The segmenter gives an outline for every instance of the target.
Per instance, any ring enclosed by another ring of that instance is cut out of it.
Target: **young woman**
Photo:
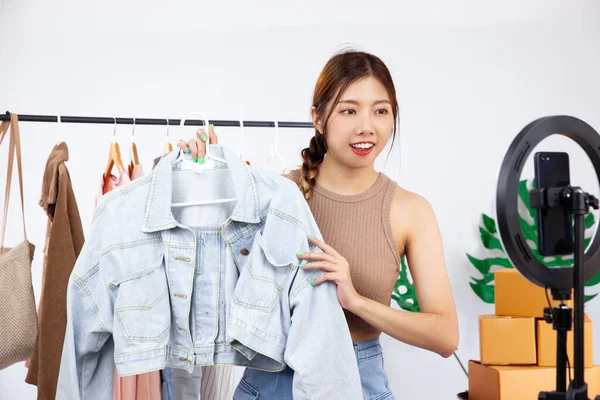
[[[375,171],[374,163],[389,139],[395,140],[398,117],[398,107],[394,84],[386,65],[376,56],[363,52],[347,51],[334,56],[326,64],[317,81],[311,111],[316,132],[308,147],[302,150],[302,167],[286,175],[295,182],[305,196],[326,243],[312,240],[324,253],[305,253],[302,258],[316,260],[305,264],[304,269],[322,269],[327,272],[313,284],[318,285],[327,280],[336,282],[339,301],[345,312],[353,341],[361,378],[364,399],[394,400],[384,369],[379,337],[382,332],[398,340],[436,353],[443,357],[452,355],[458,344],[458,325],[454,301],[447,274],[439,228],[432,208],[426,199],[397,185],[384,174]],[[255,398],[257,392],[253,388],[261,387],[260,398],[291,399],[292,371],[288,369],[281,372],[273,373],[247,369],[234,398],[238,399]],[[414,283],[421,312],[415,313],[390,308],[392,294],[398,275],[401,256],[406,257]],[[212,125],[207,132],[199,130],[196,138],[177,143],[183,150],[187,148],[199,162],[203,162],[206,141],[218,143]]]

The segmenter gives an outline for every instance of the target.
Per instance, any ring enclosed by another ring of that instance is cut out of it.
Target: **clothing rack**
[[[117,117],[99,117],[77,116],[65,116],[43,115],[17,114],[20,122],[39,122],[101,124],[155,125],[172,126],[179,126],[182,119],[131,118]],[[229,120],[208,120],[209,123],[215,126],[226,127],[240,127],[242,122],[244,127],[276,127],[275,121],[251,121]],[[313,128],[312,122],[301,122],[277,121],[277,125],[281,128]],[[205,121],[197,119],[185,119],[184,126],[203,126]],[[0,121],[10,121],[10,114],[7,110],[6,114],[0,114]]]

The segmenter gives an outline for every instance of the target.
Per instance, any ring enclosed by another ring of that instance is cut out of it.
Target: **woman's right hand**
[[[208,129],[208,133],[203,129],[197,129],[195,138],[190,138],[186,143],[183,139],[178,141],[177,146],[183,151],[191,153],[193,158],[194,162],[204,163],[204,157],[206,154],[206,143],[208,140],[209,144],[218,144],[218,139],[214,131],[214,127],[211,123]]]

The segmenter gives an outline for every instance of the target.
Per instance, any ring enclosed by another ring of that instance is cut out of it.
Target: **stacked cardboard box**
[[[556,331],[543,318],[544,307],[548,307],[548,299],[544,289],[530,282],[514,269],[502,269],[495,272],[495,315],[479,315],[480,360],[469,360],[469,400],[502,400],[537,399],[540,391],[551,391],[556,389]],[[584,376],[588,386],[588,397],[593,398],[600,393],[600,366],[593,365],[592,321],[586,315],[584,323],[584,363],[585,369]],[[567,353],[571,368],[571,377],[573,377],[574,350],[573,327],[567,333]],[[552,307],[559,303],[550,299]],[[573,307],[572,300],[565,304]]]

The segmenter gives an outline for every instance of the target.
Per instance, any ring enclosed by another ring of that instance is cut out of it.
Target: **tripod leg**
[[[556,332],[557,341],[556,342],[556,391],[561,393],[566,392],[567,385],[566,378],[566,370],[567,366],[566,357],[566,346],[567,332],[571,329],[572,319],[571,308],[561,301],[562,302],[553,308],[553,328]],[[560,294],[557,292],[552,294],[555,298]],[[569,293],[563,294],[568,298]]]
[[[567,367],[566,358],[566,338],[567,334],[566,330],[557,330],[557,347],[556,360],[557,358],[556,367],[556,392],[566,392],[566,365]]]
[[[574,342],[575,346],[574,357],[574,383],[576,388],[582,387],[584,383],[584,319],[583,315],[584,305],[584,261],[583,257],[584,251],[584,214],[575,214],[575,242],[574,265],[574,285],[575,289],[574,304]]]

